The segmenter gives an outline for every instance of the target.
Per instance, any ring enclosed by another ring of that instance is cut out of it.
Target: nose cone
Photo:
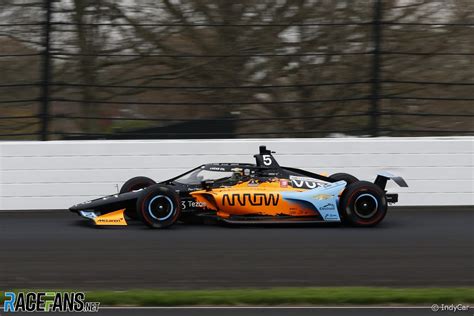
[[[82,210],[88,209],[88,205],[89,207],[92,202],[93,201],[91,201],[87,201],[77,204],[74,205],[69,208],[70,211],[73,212],[78,212]]]

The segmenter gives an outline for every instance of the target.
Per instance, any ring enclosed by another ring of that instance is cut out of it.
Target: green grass
[[[369,287],[323,287],[319,288],[283,288],[261,289],[234,289],[212,290],[138,290],[116,291],[86,291],[86,301],[98,301],[103,306],[171,306],[194,305],[329,305],[352,304],[356,305],[385,304],[425,304],[440,303],[444,304],[457,303],[474,303],[474,288],[391,288]],[[0,302],[3,302],[3,291],[0,295]]]

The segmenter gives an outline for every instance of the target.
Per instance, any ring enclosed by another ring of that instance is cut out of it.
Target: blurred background
[[[0,8],[0,140],[191,138],[318,137],[357,136],[401,136],[474,135],[474,0],[263,0],[259,1],[147,0],[1,0]]]

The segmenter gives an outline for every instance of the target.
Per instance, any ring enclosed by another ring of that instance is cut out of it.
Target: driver
[[[238,182],[242,180],[243,176],[243,169],[241,168],[234,168],[230,170],[233,172],[231,177],[230,178],[231,181],[235,181]]]

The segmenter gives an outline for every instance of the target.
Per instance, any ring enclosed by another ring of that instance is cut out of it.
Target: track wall
[[[257,153],[259,144],[277,152],[276,157],[281,165],[298,167],[321,173],[349,172],[362,179],[374,180],[377,172],[385,170],[404,177],[410,188],[400,188],[391,183],[388,187],[389,191],[399,193],[400,205],[410,206],[427,205],[474,205],[473,147],[474,137],[448,137],[443,138],[369,138],[279,139],[198,140],[109,141],[0,142],[0,210],[47,209],[64,209],[78,202],[117,192],[119,186],[130,177],[142,175],[158,180],[164,180],[205,162],[253,162],[253,154]]]

